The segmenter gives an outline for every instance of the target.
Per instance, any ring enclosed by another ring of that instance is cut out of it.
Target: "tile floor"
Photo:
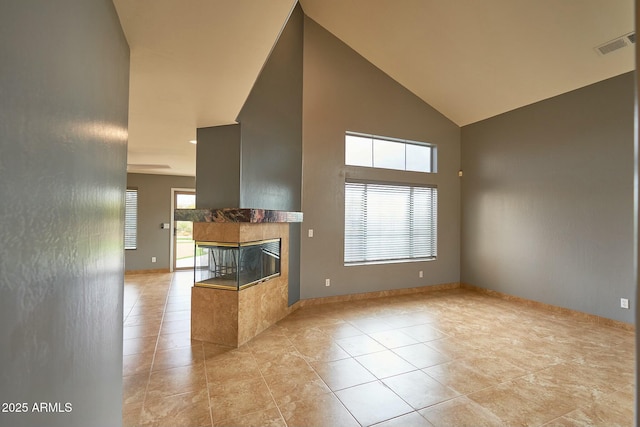
[[[569,317],[542,312],[470,291],[459,289],[434,293],[328,304],[300,309],[239,349],[230,349],[189,339],[191,273],[131,275],[126,277],[123,360],[124,389],[123,420],[125,426],[403,426],[629,426],[633,424],[634,390],[634,333],[595,325]]]

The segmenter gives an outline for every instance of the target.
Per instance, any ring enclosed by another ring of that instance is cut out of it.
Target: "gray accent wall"
[[[380,70],[311,19],[305,16],[304,30],[303,169],[304,173],[302,206],[304,214],[301,244],[301,295],[303,299],[459,282],[460,225],[460,183],[457,175],[460,163],[460,128]],[[438,219],[439,227],[437,260],[403,263],[344,267],[344,186],[346,177],[376,180],[438,185],[439,195]],[[426,142],[436,144],[438,151],[438,173],[428,174],[366,168],[348,167],[344,165],[344,139],[346,131],[350,131]],[[314,237],[308,238],[308,229],[314,229]],[[327,278],[332,281],[328,288],[324,283]],[[424,278],[419,278],[419,270],[424,271]]]
[[[304,13],[298,3],[293,10],[237,119],[241,125],[242,154],[241,159],[240,207],[296,211],[301,211],[302,161],[302,123],[303,35]],[[300,299],[300,224],[290,224],[289,287],[289,305]]]
[[[636,291],[633,269],[634,220],[633,216],[634,130],[634,73],[629,73],[467,126],[462,129],[462,166],[464,171],[462,198],[462,282],[533,300],[634,324],[633,310],[620,309],[620,297],[635,301]]]
[[[163,229],[159,226],[163,223],[169,223],[173,221],[171,217],[172,188],[195,189],[195,177],[129,173],[127,177],[127,187],[138,189],[138,223],[137,250],[125,250],[125,266],[127,271],[152,270],[169,270],[171,265],[170,250],[172,239],[170,229]],[[156,263],[151,262],[151,257],[156,257]]]
[[[108,0],[84,0],[32,1],[2,1],[0,5],[0,209],[0,402],[27,402],[27,413],[0,413],[0,426],[121,426],[122,398],[122,334],[124,194],[126,185],[129,49],[112,2]],[[33,412],[35,402],[49,402],[63,412],[47,413]]]
[[[196,186],[197,198],[195,207],[204,209],[211,208],[240,207],[240,173],[241,139],[240,125],[235,124],[197,129],[196,170],[197,181]]]
[[[300,6],[296,5],[250,93],[237,119],[241,126],[241,162],[240,207],[295,211],[300,210],[301,204],[302,155],[302,85],[303,19],[304,15]]]

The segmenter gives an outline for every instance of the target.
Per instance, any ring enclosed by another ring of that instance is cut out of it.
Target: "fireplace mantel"
[[[249,208],[208,208],[206,209],[179,209],[175,210],[174,219],[180,221],[190,221],[196,223],[202,222],[205,223],[300,223],[303,219],[303,213],[301,212]]]

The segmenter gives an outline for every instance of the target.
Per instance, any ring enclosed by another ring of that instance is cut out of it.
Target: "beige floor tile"
[[[558,426],[605,426],[609,427],[624,426],[633,427],[634,413],[634,403],[633,390],[621,390],[600,398],[590,406],[573,411],[556,420],[552,421],[549,425]]]
[[[214,423],[214,427],[286,427],[286,423],[282,417],[279,410],[275,408],[254,412],[237,418],[222,420]]]
[[[461,394],[467,394],[487,388],[498,384],[499,381],[483,374],[479,371],[467,365],[466,360],[458,360],[438,365],[423,369],[424,372],[442,384],[447,386]]]
[[[267,384],[276,403],[279,406],[300,400],[305,400],[312,401],[320,395],[332,392],[325,383],[313,370],[295,373],[295,375],[279,375],[265,376],[264,379]]]
[[[160,334],[163,335],[169,334],[186,332],[190,333],[191,327],[191,323],[190,319],[180,319],[182,320],[165,321],[163,322],[160,330]]]
[[[254,412],[275,408],[276,406],[269,389],[262,377],[246,379],[241,377],[230,380],[209,382],[208,389],[209,391],[211,411],[214,423],[229,419],[235,419]]]
[[[189,309],[187,310],[176,311],[168,312],[164,313],[163,320],[164,322],[173,321],[191,319],[191,310]]]
[[[146,352],[123,356],[123,376],[128,376],[136,374],[149,374],[152,364],[154,357],[154,352]]]
[[[574,407],[568,402],[570,395],[556,388],[545,388],[527,387],[526,380],[518,379],[468,395],[468,397],[491,412],[500,419],[502,424],[511,425],[532,426],[541,425],[563,415],[570,411]]]
[[[123,427],[136,427],[140,425],[140,417],[142,409],[142,401],[138,402],[129,404],[123,403],[123,412],[122,423]]]
[[[419,413],[435,427],[448,427],[452,426],[461,427],[492,427],[504,425],[500,418],[496,416],[488,410],[480,405],[464,396],[461,396],[454,399],[420,410]]]
[[[145,397],[146,391],[149,381],[149,374],[137,374],[123,377],[123,404],[128,405],[126,404],[142,403]]]
[[[399,397],[392,391],[380,382],[374,382],[361,385],[338,391],[335,394],[349,411],[357,420],[362,425],[367,426],[391,419],[407,413],[413,412],[412,407]]]
[[[292,402],[281,406],[280,410],[286,422],[288,427],[330,426],[351,427],[361,427],[351,414],[337,398],[332,394],[326,394],[320,396],[311,402],[305,400],[303,401]]]
[[[370,382],[375,381],[376,377],[367,370],[353,358],[329,362],[320,362],[312,363],[312,366],[315,370],[322,378],[327,385],[334,391]]]
[[[526,375],[527,371],[517,366],[502,358],[489,354],[487,355],[476,355],[462,359],[462,362],[467,366],[487,377],[495,379],[498,382],[503,382]]]
[[[148,337],[127,339],[123,339],[123,356],[131,355],[135,354],[146,353],[155,351],[156,347],[157,340],[157,336]]]
[[[155,371],[180,367],[194,365],[200,363],[204,363],[204,351],[202,345],[194,345],[194,346],[171,349],[167,350],[157,351],[154,358],[152,370]]]
[[[151,323],[142,323],[144,324],[130,326],[126,326],[122,328],[122,338],[126,340],[128,339],[135,338],[156,337],[160,328],[157,324]]]
[[[375,427],[432,427],[434,426],[417,412],[412,412],[377,424],[376,423]]]
[[[296,344],[296,348],[301,355],[309,362],[317,362],[322,361],[327,362],[349,358],[352,357],[337,344],[333,342],[329,342],[327,343],[314,343]]]
[[[312,369],[303,356],[298,351],[293,351],[282,354],[277,357],[264,360],[256,359],[261,373],[265,376],[280,375],[284,376],[289,375],[295,375],[301,372],[312,371]]]
[[[396,393],[399,396],[417,410],[457,397],[459,393],[440,383],[421,371],[415,371],[403,374],[384,379],[383,383]]]
[[[352,356],[359,356],[367,354],[386,350],[386,348],[370,337],[366,335],[361,335],[338,339],[337,338],[336,343]]]
[[[395,328],[383,319],[374,317],[369,318],[357,319],[349,322],[358,329],[367,334],[377,332],[385,331],[390,330]]]
[[[199,391],[153,399],[147,399],[144,404],[140,418],[140,426],[146,426],[189,427],[211,427],[212,421],[209,406],[208,396],[206,388],[199,390]]]
[[[207,383],[204,364],[198,364],[196,365],[186,366],[151,372],[147,394],[147,398],[158,398],[201,390],[206,388]]]
[[[463,340],[457,339],[450,337],[446,337],[425,342],[425,345],[443,354],[453,360],[464,358],[476,353],[475,349],[465,344]]]
[[[342,323],[338,323],[318,326],[318,329],[329,336],[334,339],[346,338],[364,334],[363,332],[356,328],[352,325],[343,321]]]
[[[261,375],[259,367],[254,356],[249,351],[235,350],[230,350],[212,357],[207,357],[205,362],[207,378],[209,382],[214,381],[222,381],[231,380],[235,378],[240,378],[244,379],[260,377]]]
[[[251,352],[255,358],[260,364],[265,363],[284,356],[290,353],[298,353],[297,349],[287,340],[282,343],[281,347],[277,345],[261,346],[249,346]]]
[[[421,369],[447,362],[451,360],[450,358],[428,346],[421,343],[393,349],[392,351],[417,368]]]
[[[440,331],[429,325],[423,324],[402,328],[398,330],[413,338],[419,342],[427,342],[446,337],[446,335]]]
[[[139,315],[132,315],[126,316],[123,323],[123,327],[134,326],[148,324],[153,324],[157,326],[159,331],[161,321],[162,323],[163,314],[161,313],[152,314],[148,313],[144,313]]]
[[[365,355],[354,358],[376,377],[380,379],[416,370],[414,366],[407,362],[390,350],[386,350],[384,351]]]
[[[189,331],[185,332],[181,332],[162,335],[159,335],[157,347],[158,351],[168,350],[171,349],[189,347],[200,343],[200,341],[192,340]]]
[[[406,346],[419,343],[417,342],[419,341],[413,338],[399,330],[391,330],[389,331],[385,331],[367,334],[372,338],[387,348],[390,349]]]

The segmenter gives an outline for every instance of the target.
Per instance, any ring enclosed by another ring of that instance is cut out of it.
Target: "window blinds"
[[[125,249],[137,249],[137,189],[126,189],[125,206],[125,237],[124,239]]]
[[[352,264],[417,259],[431,259],[437,256],[437,187],[429,187],[394,185],[360,182],[345,182],[345,236],[344,259],[345,265]]]

